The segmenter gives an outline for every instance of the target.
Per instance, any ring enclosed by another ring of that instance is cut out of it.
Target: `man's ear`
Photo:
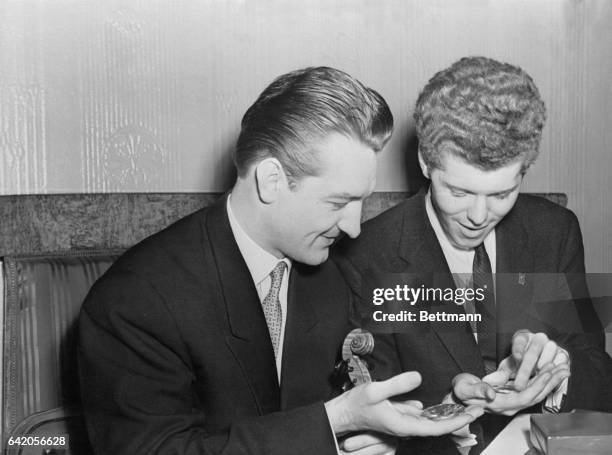
[[[261,161],[256,165],[255,176],[258,194],[261,201],[266,204],[273,203],[278,197],[279,191],[284,184],[286,184],[284,172],[282,166],[276,158],[269,157]]]
[[[429,179],[431,178],[429,169],[423,158],[421,151],[419,150],[418,154],[418,158],[421,169],[424,176]]]

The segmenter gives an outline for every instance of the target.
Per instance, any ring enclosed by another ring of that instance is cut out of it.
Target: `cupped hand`
[[[437,436],[450,433],[468,424],[483,414],[482,408],[477,405],[468,407],[465,413],[444,420],[434,421],[422,416],[422,408],[411,401],[391,401],[392,398],[415,389],[421,384],[421,375],[417,372],[404,372],[385,381],[363,384],[348,391],[325,404],[328,416],[335,434],[342,435],[349,432],[366,431],[373,431],[399,437],[422,436]]]

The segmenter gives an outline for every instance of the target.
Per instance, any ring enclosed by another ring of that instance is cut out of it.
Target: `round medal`
[[[454,417],[461,414],[465,412],[465,408],[463,405],[451,403],[441,404],[432,406],[424,409],[422,415],[427,418],[435,421],[442,420]]]

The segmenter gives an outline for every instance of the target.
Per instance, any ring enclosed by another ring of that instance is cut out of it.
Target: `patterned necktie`
[[[482,289],[484,294],[484,299],[481,301],[476,300],[475,305],[483,319],[477,324],[478,344],[484,360],[486,370],[490,370],[494,371],[496,367],[496,309],[493,278],[491,264],[483,242],[475,250],[473,265],[473,287]]]
[[[287,265],[284,261],[280,261],[275,267],[270,274],[271,282],[271,286],[269,291],[262,303],[263,310],[273,347],[276,359],[278,354],[282,325],[282,311],[279,299],[279,294],[282,282],[283,275]]]

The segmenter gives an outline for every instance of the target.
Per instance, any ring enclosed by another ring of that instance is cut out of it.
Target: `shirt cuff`
[[[333,428],[331,422],[329,418],[329,415],[327,415],[327,410],[325,410],[329,426],[332,433],[335,446],[336,453],[339,455],[341,455],[341,453],[339,447],[337,438],[333,430]]]
[[[542,409],[543,412],[552,413],[558,413],[562,408],[565,397],[567,393],[568,385],[568,378],[565,378],[559,386],[548,395]]]
[[[542,412],[551,413],[557,413],[561,411],[565,397],[567,394],[569,378],[566,378],[548,395],[542,407]],[[566,350],[562,349],[567,357],[569,364],[569,354]]]
[[[476,435],[470,432],[469,423],[463,427],[457,430],[451,434],[451,438],[455,444],[459,452],[463,455],[469,453],[469,447],[476,445],[478,443]],[[442,401],[442,404],[449,403],[453,403],[458,404],[454,397],[453,393],[451,392],[446,395]]]

